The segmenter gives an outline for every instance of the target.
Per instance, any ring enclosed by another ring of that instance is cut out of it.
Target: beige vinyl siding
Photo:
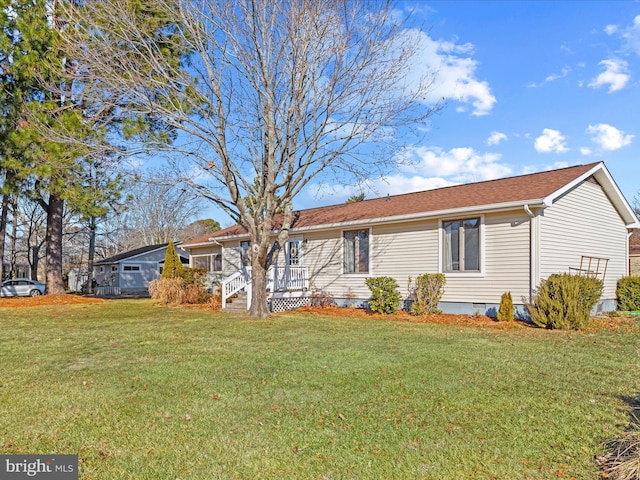
[[[609,259],[602,299],[614,299],[617,280],[626,274],[627,267],[626,260],[627,238],[625,224],[599,185],[589,182],[584,182],[554,202],[552,206],[545,209],[540,218],[540,274],[543,279],[554,273],[568,272],[572,269],[579,269],[581,256],[603,257]]]
[[[390,276],[397,280],[403,299],[408,295],[408,278],[427,273],[437,273],[439,268],[440,240],[439,222],[436,219],[371,226],[370,245],[370,274],[344,274],[342,266],[342,230],[335,230],[305,234],[304,263],[310,270],[312,288],[319,288],[337,298],[342,298],[353,295],[361,299],[369,298],[370,293],[365,283],[366,278],[374,276]],[[515,303],[521,303],[520,297],[529,295],[529,218],[523,211],[489,215],[485,216],[484,237],[484,275],[472,274],[448,275],[443,302],[499,303],[501,294],[511,290]]]
[[[437,238],[438,226],[437,221],[407,223],[373,226],[370,230],[370,245],[369,274],[356,273],[350,274],[343,273],[343,232],[352,228],[341,230],[337,229],[327,232],[304,234],[307,241],[304,251],[304,263],[310,270],[312,288],[319,288],[337,298],[347,298],[353,296],[360,299],[367,299],[371,294],[365,283],[366,278],[376,276],[392,276],[398,283],[403,298],[407,296],[407,283],[409,275],[414,278],[421,273],[436,273],[438,261]],[[370,228],[365,226],[352,229]]]
[[[503,293],[510,290],[515,304],[523,304],[523,298],[528,301],[529,289],[529,217],[522,211],[494,214],[488,214],[484,216],[484,231],[483,235],[484,247],[481,252],[485,268],[481,274],[448,274],[445,290],[442,301],[447,302],[456,302],[498,304]]]
[[[350,292],[349,287],[357,287],[352,291],[361,291],[360,284],[357,278],[350,281],[342,276],[342,231],[338,229],[319,232],[304,232],[304,238],[306,242],[303,247],[303,265],[309,268],[310,282],[310,290],[315,291],[322,291],[336,298],[343,298]],[[362,279],[367,275],[358,275]],[[364,286],[364,280],[360,280]]]
[[[419,275],[427,273],[437,273],[438,267],[438,220],[422,221],[374,226],[373,231],[371,270],[371,276],[391,276],[396,280],[403,298],[408,297],[408,280],[410,276],[414,280]],[[367,287],[366,292],[368,297],[369,291]]]

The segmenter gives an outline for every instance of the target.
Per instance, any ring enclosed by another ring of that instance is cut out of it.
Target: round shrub
[[[382,276],[384,277],[371,277],[366,279],[365,282],[371,292],[371,296],[369,302],[371,310],[376,313],[391,314],[397,312],[400,306],[401,300],[401,295],[399,291],[399,287],[395,279],[391,277]]]

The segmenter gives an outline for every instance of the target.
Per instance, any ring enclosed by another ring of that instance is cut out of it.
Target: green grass
[[[628,424],[629,400],[640,393],[640,327],[584,332],[561,332],[538,329],[495,329],[283,313],[264,321],[188,309],[157,307],[149,300],[119,300],[98,304],[8,309],[0,307],[0,454],[77,453],[81,460],[80,479],[438,479],[598,479],[595,457],[603,451],[603,442],[620,434]]]

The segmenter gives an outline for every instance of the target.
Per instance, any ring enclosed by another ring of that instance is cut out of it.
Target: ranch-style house
[[[446,277],[445,291],[439,306],[444,312],[495,315],[502,294],[510,290],[519,315],[526,316],[525,306],[540,282],[551,274],[566,272],[596,276],[604,281],[603,295],[597,308],[601,311],[616,310],[616,282],[629,271],[629,233],[640,226],[633,210],[620,191],[603,162],[549,171],[329,206],[295,211],[289,241],[270,270],[268,283],[270,308],[277,311],[309,304],[311,295],[330,295],[338,304],[365,306],[370,295],[364,279],[374,276],[391,276],[396,280],[405,299],[409,297],[408,281],[426,273],[443,273]],[[206,268],[210,282],[221,285],[224,307],[235,296],[250,288],[250,271],[247,260],[250,244],[245,228],[236,225],[180,245],[190,253],[190,267]],[[273,224],[274,241],[281,225]]]

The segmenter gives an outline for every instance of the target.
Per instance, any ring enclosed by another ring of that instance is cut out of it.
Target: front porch
[[[307,267],[299,266],[271,266],[268,270],[266,279],[269,307],[271,311],[283,311],[301,307],[309,304],[310,295],[309,288],[309,275]],[[221,299],[222,309],[227,309],[231,298],[242,294],[240,298],[245,297],[245,309],[249,309],[251,305],[252,271],[251,267],[244,267],[221,281]]]

